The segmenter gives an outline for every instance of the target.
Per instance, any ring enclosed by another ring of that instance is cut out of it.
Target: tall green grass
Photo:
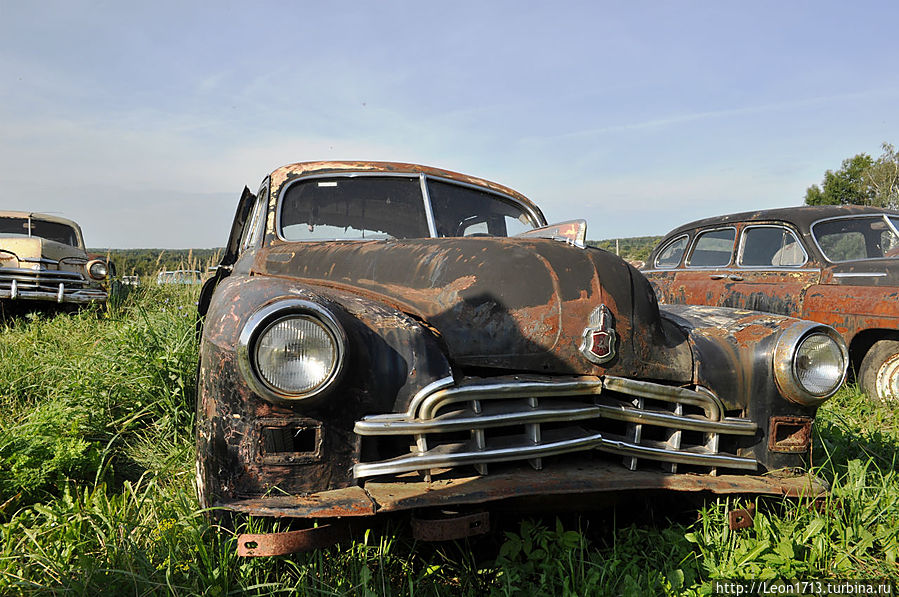
[[[674,512],[668,500],[656,502],[655,518],[631,516],[621,506],[589,518],[514,520],[485,538],[445,545],[420,544],[411,539],[402,518],[373,528],[356,541],[309,554],[263,559],[237,559],[232,531],[212,525],[198,509],[193,486],[193,380],[196,364],[194,321],[196,288],[143,286],[104,312],[27,317],[3,323],[0,347],[0,594],[128,595],[295,595],[649,595],[710,594],[714,579],[757,578],[899,578],[899,483],[897,465],[899,430],[893,406],[871,402],[850,387],[822,407],[816,426],[816,472],[832,484],[832,494],[823,508],[796,500],[756,499],[757,513],[752,528],[730,532],[726,520],[728,509],[746,504],[724,499]],[[263,521],[250,521],[237,531],[269,528]]]

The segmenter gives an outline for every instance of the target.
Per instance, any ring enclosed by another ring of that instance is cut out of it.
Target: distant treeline
[[[595,241],[591,240],[587,241],[588,245],[601,248],[616,254],[616,240],[618,254],[624,259],[630,261],[645,261],[648,257],[650,252],[663,237],[661,236],[647,236],[643,237],[633,237]]]
[[[222,254],[223,248],[201,249],[112,249],[94,248],[87,251],[109,257],[115,265],[116,271],[119,277],[127,275],[148,276],[155,276],[160,270],[197,270],[204,272],[210,267],[218,264]]]
[[[222,254],[223,248],[201,249],[109,249],[95,248],[87,250],[92,253],[109,256],[116,266],[117,275],[155,276],[159,271],[186,269],[205,271],[210,267],[218,264]],[[601,248],[616,253],[616,239],[618,253],[622,258],[632,261],[642,261],[647,258],[652,248],[661,240],[662,236],[646,236],[625,238],[587,241],[588,245]]]

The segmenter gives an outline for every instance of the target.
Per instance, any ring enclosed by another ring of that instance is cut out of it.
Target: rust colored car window
[[[438,237],[453,237],[479,235],[502,236],[511,236],[534,228],[535,226],[530,217],[518,206],[492,193],[483,190],[432,180],[428,180],[428,190],[434,214]]]
[[[393,238],[427,238],[429,235],[419,177],[334,177],[308,180],[295,183],[289,186],[282,200],[280,215],[280,233],[286,240],[295,241],[345,240],[381,240]]]
[[[873,216],[871,217],[841,218],[816,223],[812,228],[815,239],[827,259],[833,262],[873,259],[879,259],[889,255],[899,244],[899,238],[883,216]]]

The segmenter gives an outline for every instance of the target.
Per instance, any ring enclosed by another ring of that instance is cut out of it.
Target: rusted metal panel
[[[728,512],[728,525],[731,530],[738,530],[751,527],[752,526],[755,513],[755,504],[750,504],[745,508],[735,509]]]
[[[228,510],[258,516],[264,516],[277,518],[286,517],[313,518],[335,518],[371,516],[377,512],[377,505],[363,488],[356,486],[313,493],[306,495],[278,495],[248,499],[221,502],[218,506]]]
[[[348,535],[348,530],[345,526],[338,524],[333,524],[298,530],[273,533],[255,534],[240,534],[237,538],[237,555],[243,557],[263,557],[285,555],[315,550],[333,545]]]

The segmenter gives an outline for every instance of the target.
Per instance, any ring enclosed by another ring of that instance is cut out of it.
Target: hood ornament
[[[613,317],[610,309],[603,304],[593,310],[589,318],[590,326],[584,329],[580,346],[581,353],[590,361],[597,364],[603,364],[615,358],[615,345],[617,337],[614,330]]]

